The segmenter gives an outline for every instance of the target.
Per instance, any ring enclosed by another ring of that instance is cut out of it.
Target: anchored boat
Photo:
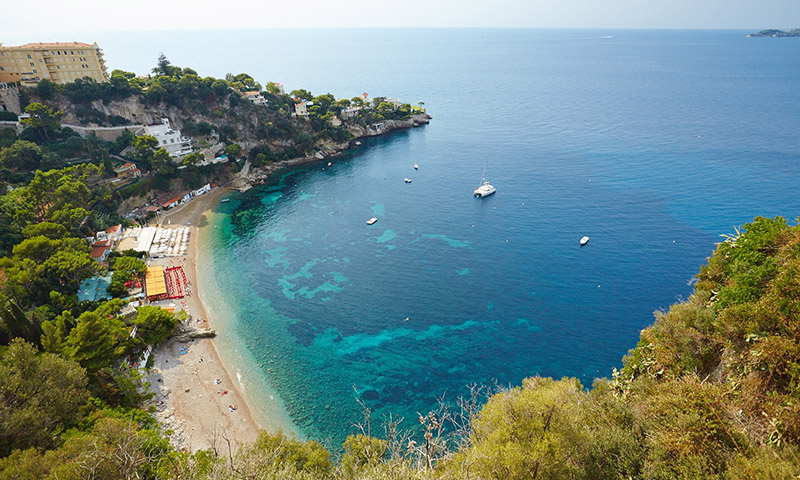
[[[481,185],[474,190],[474,196],[484,197],[492,194],[496,192],[496,188],[489,183],[485,178],[486,168],[487,164],[485,163],[484,169],[481,181]]]

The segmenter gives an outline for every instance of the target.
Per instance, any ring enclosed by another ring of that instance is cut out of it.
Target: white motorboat
[[[404,178],[404,182],[407,183],[411,183],[412,181],[412,180],[408,178]]]
[[[377,217],[373,217],[366,221],[367,225],[372,225],[378,221],[378,219]]]
[[[474,195],[480,197],[484,197],[492,194],[496,192],[496,188],[487,181],[485,177],[487,162],[485,162],[484,169],[481,181],[481,185],[474,190]]]
[[[415,170],[419,168],[419,166],[416,162],[413,166],[413,167]]]
[[[583,236],[580,240],[580,245],[583,246],[589,242],[590,238],[589,236]]]

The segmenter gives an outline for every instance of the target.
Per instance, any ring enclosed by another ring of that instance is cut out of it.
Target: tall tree
[[[229,158],[230,161],[235,161],[242,156],[242,147],[238,144],[234,143],[226,147],[225,152]]]
[[[42,157],[42,151],[40,147],[32,142],[21,140],[17,140],[10,146],[0,150],[0,166],[7,168],[13,171],[17,170],[32,171],[39,167]]]
[[[162,343],[168,338],[178,322],[170,312],[158,307],[144,306],[138,309],[136,318],[133,323],[138,326],[137,333],[137,337],[141,339],[146,345],[156,345]]]
[[[0,308],[0,320],[12,339],[15,338],[21,338],[37,345],[40,345],[41,330],[39,326],[32,320],[28,318],[14,300],[7,300]]]
[[[163,52],[158,56],[157,66],[152,69],[152,72],[157,75],[169,75],[170,71],[170,63]]]
[[[111,177],[115,175],[114,168],[112,161],[111,161],[109,153],[107,149],[101,146],[101,156],[103,168],[103,172],[106,176]]]
[[[290,95],[295,98],[298,98],[306,102],[312,101],[314,97],[310,92],[304,89],[300,89],[296,90],[290,91]]]
[[[113,361],[119,357],[124,351],[123,343],[127,336],[127,330],[123,322],[116,317],[104,318],[95,312],[84,312],[78,319],[76,325],[66,338],[63,351],[66,356],[77,361],[90,372],[94,373],[103,368],[110,367]]]
[[[27,125],[35,130],[40,136],[43,141],[49,141],[50,133],[60,129],[60,120],[63,115],[62,111],[54,111],[45,105],[35,102],[30,104],[24,109],[31,117],[21,119],[20,123]]]
[[[137,161],[141,162],[150,167],[151,165],[153,155],[158,147],[158,140],[154,137],[150,135],[143,135],[133,139],[132,143],[134,150],[134,157]]]
[[[12,450],[33,447],[45,448],[54,446],[56,434],[75,424],[89,394],[86,389],[87,381],[85,371],[75,362],[47,353],[38,355],[33,345],[18,339],[13,341],[6,352],[0,358],[0,456],[8,455]]]

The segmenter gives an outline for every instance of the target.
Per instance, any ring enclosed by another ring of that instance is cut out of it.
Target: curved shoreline
[[[249,350],[236,344],[236,334],[226,329],[232,328],[227,309],[207,296],[219,294],[213,279],[213,265],[208,258],[200,262],[201,253],[213,232],[209,229],[212,210],[225,195],[235,190],[241,191],[265,182],[275,171],[338,156],[351,146],[347,144],[325,150],[320,156],[298,158],[273,163],[248,174],[249,166],[231,182],[232,187],[220,187],[162,215],[160,221],[168,226],[190,226],[188,253],[183,261],[187,278],[194,289],[194,295],[179,300],[155,303],[171,305],[192,315],[193,326],[202,328],[223,327],[222,333],[216,338],[194,339],[185,344],[174,338],[153,350],[153,367],[148,376],[157,418],[165,430],[173,430],[169,440],[178,448],[190,451],[205,449],[236,449],[239,443],[252,443],[262,429],[271,432],[281,431],[302,438],[300,430],[291,420],[282,400],[255,367],[255,359],[247,358]],[[388,121],[380,132],[362,131],[356,138],[375,136],[428,124],[431,118],[426,112],[404,121]],[[174,266],[182,264],[180,258],[155,259],[151,264]]]
[[[253,408],[254,404],[232,363],[232,352],[228,352],[212,338],[195,339],[183,342],[176,337],[153,350],[153,366],[146,379],[150,384],[150,390],[154,395],[151,403],[156,407],[155,415],[164,428],[173,431],[170,440],[179,448],[190,451],[205,449],[235,449],[239,443],[253,442],[262,429],[273,432],[279,429],[295,431],[291,424],[286,424],[287,418],[272,418]],[[157,259],[152,264],[183,264],[192,292],[191,296],[172,301],[156,302],[165,306],[173,306],[178,310],[184,310],[192,316],[192,325],[201,328],[211,328],[225,322],[215,323],[202,299],[213,286],[201,278],[198,269],[203,232],[208,225],[208,213],[231,189],[219,188],[163,215],[162,222],[168,219],[171,226],[185,225],[190,227],[189,249],[185,258]]]
[[[213,319],[217,328],[217,335],[213,342],[237,386],[240,395],[246,400],[249,414],[267,431],[274,432],[279,430],[291,435],[302,436],[290,418],[282,399],[257,367],[258,363],[233,329],[235,323],[226,300],[216,294],[222,289],[214,280],[212,253],[207,250],[212,248],[209,236],[215,231],[209,227],[218,225],[213,219],[209,221],[210,208],[205,211],[204,219],[209,223],[201,227],[198,237],[196,256],[205,260],[195,262],[195,268],[198,275],[199,299],[205,312]]]

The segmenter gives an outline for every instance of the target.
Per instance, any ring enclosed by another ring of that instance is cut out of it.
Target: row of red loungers
[[[179,266],[165,269],[167,288],[169,295],[168,299],[184,298],[188,283],[186,279],[185,273],[182,267]]]

